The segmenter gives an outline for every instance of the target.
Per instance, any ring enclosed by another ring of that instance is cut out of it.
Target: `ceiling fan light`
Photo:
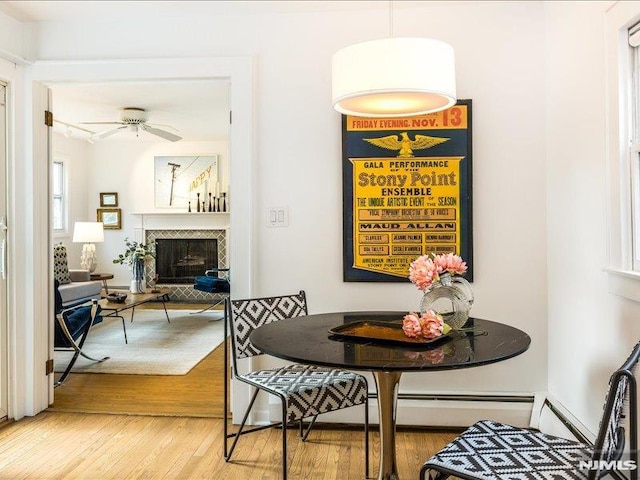
[[[441,41],[423,38],[389,38],[355,44],[342,49],[333,55],[332,66],[332,93],[334,109],[343,114],[372,117],[395,117],[424,114],[447,109],[456,103],[455,61],[453,47]]]

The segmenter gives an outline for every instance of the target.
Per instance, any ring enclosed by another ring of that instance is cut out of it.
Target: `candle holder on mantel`
[[[200,194],[201,193],[197,192],[197,212],[198,212],[202,211],[200,209]],[[204,202],[203,203],[204,205]]]
[[[226,197],[227,193],[226,192],[222,192],[222,201],[223,199],[222,208],[221,212],[226,212],[227,210],[227,206]]]

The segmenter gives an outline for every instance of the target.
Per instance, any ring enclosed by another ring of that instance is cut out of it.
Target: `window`
[[[608,239],[608,257],[607,264],[609,292],[640,302],[640,22],[640,10],[636,2],[618,2],[606,11],[607,106],[608,138],[607,166],[608,174],[608,193],[609,197],[607,221]]]
[[[53,215],[53,229],[54,233],[61,233],[66,231],[67,210],[66,205],[66,193],[65,184],[66,174],[64,162],[57,160],[53,162],[52,175],[52,193]]]

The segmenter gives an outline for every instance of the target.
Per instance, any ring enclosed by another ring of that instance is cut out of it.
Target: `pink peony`
[[[421,337],[428,339],[433,339],[443,335],[444,323],[442,317],[430,309],[419,317],[417,313],[411,312],[403,317],[403,330],[406,336],[414,338]]]
[[[421,329],[422,336],[427,339],[433,339],[438,337],[442,335],[444,326],[443,318],[432,310],[428,310],[421,316],[419,320]]]
[[[418,289],[424,291],[437,279],[437,270],[432,259],[426,255],[424,255],[419,257],[410,264],[409,273],[409,280],[414,283]]]
[[[412,312],[403,317],[403,331],[407,337],[419,337],[422,333],[422,328],[420,324],[420,320],[417,314]]]
[[[448,272],[453,275],[456,274],[463,274],[466,272],[467,268],[466,262],[463,261],[461,257],[453,254],[454,253],[450,253],[445,255],[438,255],[434,257],[433,262],[435,265],[438,273]]]

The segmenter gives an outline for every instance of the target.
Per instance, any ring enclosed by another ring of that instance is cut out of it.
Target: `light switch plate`
[[[287,227],[289,224],[288,206],[273,206],[267,208],[266,221],[268,227]]]

